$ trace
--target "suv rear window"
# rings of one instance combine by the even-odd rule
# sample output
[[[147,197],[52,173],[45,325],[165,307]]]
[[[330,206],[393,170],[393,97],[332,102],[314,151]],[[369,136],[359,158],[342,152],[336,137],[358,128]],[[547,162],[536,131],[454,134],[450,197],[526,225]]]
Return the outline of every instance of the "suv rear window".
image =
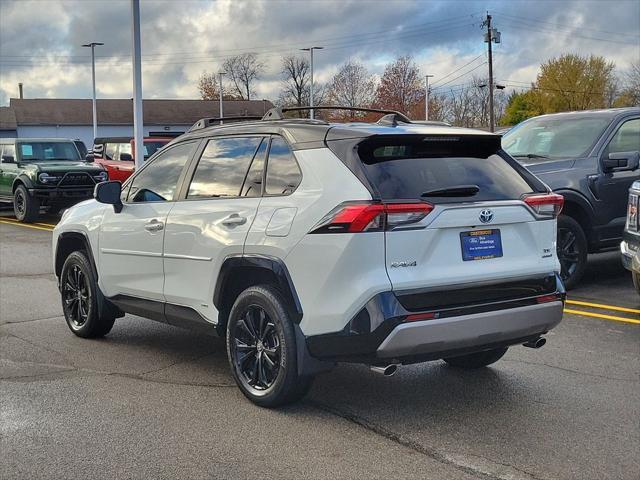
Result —
[[[518,199],[524,194],[531,193],[534,189],[500,153],[499,138],[491,136],[484,137],[430,136],[398,136],[396,137],[373,137],[361,143],[358,147],[358,153],[368,178],[383,200],[418,199],[426,199],[433,203],[459,202],[462,196],[467,201],[480,201]],[[426,195],[432,191],[477,186],[477,193],[438,195]]]

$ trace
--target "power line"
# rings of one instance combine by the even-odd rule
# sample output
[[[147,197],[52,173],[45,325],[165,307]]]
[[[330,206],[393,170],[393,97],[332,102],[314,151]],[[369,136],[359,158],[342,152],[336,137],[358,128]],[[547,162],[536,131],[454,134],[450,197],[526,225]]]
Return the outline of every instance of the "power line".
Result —
[[[465,76],[474,71],[482,66],[487,64],[487,62],[485,61],[476,66],[470,70],[457,76],[443,84],[438,85],[434,90],[440,89],[446,85],[464,76]]]
[[[561,24],[549,22],[544,20],[530,17],[521,17],[504,13],[498,12],[501,16],[509,19],[532,22],[540,23],[545,24],[559,28],[571,29],[572,31],[575,29],[586,30],[590,30],[598,33],[602,33],[616,35],[635,37],[640,38],[640,34],[610,31],[597,29],[591,27],[581,26],[574,26],[567,24]]]
[[[145,65],[169,65],[176,64],[181,65],[185,64],[212,63],[217,60],[229,58],[235,56],[230,54],[224,55],[217,54],[209,58],[204,58],[200,59],[196,57],[183,59],[179,61],[165,61],[161,59],[149,59],[144,61]],[[419,36],[423,37],[450,30],[466,27],[473,24],[465,24],[455,25],[429,30],[429,31],[404,34],[394,36],[398,39]],[[379,43],[387,43],[390,38],[378,38],[376,39],[352,42],[342,44],[337,43],[324,48],[334,50]],[[256,55],[261,58],[267,58],[281,55],[287,53],[294,53],[298,51],[298,47],[289,47],[285,49],[262,52],[257,52]],[[9,66],[33,66],[34,62],[27,62],[24,60],[0,60],[0,63]],[[65,65],[84,65],[88,60],[83,56],[83,61],[74,60],[70,59],[63,61],[48,62],[48,64]],[[129,63],[129,56],[122,56],[122,61],[119,57],[101,57],[101,61],[115,58],[115,61],[107,62],[110,65],[121,63]]]
[[[603,42],[627,45],[637,45],[637,42],[628,42],[616,40],[593,37],[577,34],[572,31],[566,30],[553,29],[549,27],[541,27],[523,20],[518,20],[506,19],[506,26],[511,26],[512,28],[523,29],[540,33],[547,33],[551,34],[556,33],[559,31],[563,33],[570,33],[572,37]],[[505,23],[504,19],[501,24]]]
[[[456,69],[440,78],[440,79],[432,84],[434,88],[437,84],[453,74],[458,72],[460,70],[471,64],[480,58],[483,57],[484,53],[482,53],[464,65]]]
[[[304,40],[303,44],[312,43],[320,43],[329,44],[333,43],[338,45],[344,43],[338,40],[375,36],[382,34],[391,34],[395,37],[402,38],[405,36],[431,32],[433,29],[427,26],[432,25],[438,25],[441,27],[452,27],[457,28],[469,25],[468,20],[476,14],[474,13],[466,15],[446,18],[438,21],[427,22],[400,30],[396,28],[356,34],[333,37],[326,37],[321,39],[311,40]],[[218,51],[214,50],[197,52],[172,52],[168,53],[160,52],[143,54],[142,57],[171,56],[178,56],[183,57],[193,55],[199,56],[204,55],[212,55],[219,56],[223,53],[233,56],[242,53],[258,53],[263,49],[267,52],[285,49],[290,50],[298,50],[301,44],[283,43],[279,44],[263,45],[256,46],[222,50]],[[41,55],[0,55],[0,57],[9,58],[50,58],[51,56],[45,54]],[[58,58],[86,60],[90,57],[82,55],[57,55]],[[102,55],[95,58],[110,58],[113,56]],[[387,36],[383,41],[389,41]],[[440,32],[440,27],[436,29]],[[120,56],[130,56],[125,54]],[[460,24],[461,20],[465,22]]]

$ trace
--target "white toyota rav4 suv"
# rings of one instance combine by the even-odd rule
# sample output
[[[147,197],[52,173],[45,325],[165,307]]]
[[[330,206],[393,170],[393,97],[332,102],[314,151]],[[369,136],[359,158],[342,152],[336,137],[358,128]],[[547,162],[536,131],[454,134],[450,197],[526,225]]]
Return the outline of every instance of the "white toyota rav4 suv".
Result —
[[[359,362],[389,376],[399,365],[441,359],[454,367],[479,368],[499,360],[511,345],[542,346],[544,334],[561,322],[564,296],[556,253],[556,219],[564,201],[501,149],[499,135],[441,125],[413,124],[403,115],[389,112],[376,123],[333,124],[318,120],[284,118],[281,110],[273,109],[262,120],[213,126],[215,119],[205,119],[157,153],[125,183],[105,182],[96,186],[94,198],[68,209],[54,231],[53,253],[65,317],[71,332],[81,337],[105,336],[124,312],[225,336],[231,372],[243,394],[260,406],[275,406],[296,400],[306,393],[314,376],[340,362]]]

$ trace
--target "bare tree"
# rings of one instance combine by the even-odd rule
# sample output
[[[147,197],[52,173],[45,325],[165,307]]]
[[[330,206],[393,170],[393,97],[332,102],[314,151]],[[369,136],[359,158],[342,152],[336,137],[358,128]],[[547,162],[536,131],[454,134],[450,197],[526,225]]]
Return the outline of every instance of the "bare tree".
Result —
[[[234,92],[243,100],[250,100],[252,94],[256,94],[252,87],[253,83],[257,80],[264,70],[264,64],[259,61],[255,53],[246,53],[226,59],[223,65],[223,69],[232,83]]]
[[[309,61],[305,58],[291,55],[283,58],[282,63],[281,73],[283,77],[282,84],[282,89],[280,93],[279,100],[282,105],[290,105],[303,106],[308,103],[309,95],[310,69]]]
[[[306,58],[294,56],[287,56],[282,59],[282,64],[281,73],[283,78],[282,82],[282,86],[277,103],[281,106],[308,106],[310,94],[310,66],[309,62]],[[314,105],[323,105],[327,96],[327,89],[326,85],[314,83]],[[299,117],[308,117],[310,112],[302,111],[297,113]]]
[[[338,72],[333,78],[329,90],[329,97],[331,102],[337,105],[355,107],[368,107],[372,105],[375,97],[376,84],[375,80],[361,63],[350,60],[342,66]],[[365,116],[352,113],[351,111],[350,118],[360,117]]]

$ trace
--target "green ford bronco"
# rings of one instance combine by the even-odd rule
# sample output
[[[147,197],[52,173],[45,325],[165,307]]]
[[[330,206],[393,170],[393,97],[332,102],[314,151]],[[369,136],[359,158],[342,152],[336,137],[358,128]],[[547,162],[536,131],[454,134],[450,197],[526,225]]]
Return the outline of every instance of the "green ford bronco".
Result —
[[[94,188],[97,183],[108,180],[108,175],[102,166],[86,162],[82,159],[76,146],[72,140],[62,139],[43,139],[33,138],[25,139],[5,138],[0,140],[0,202],[13,202],[16,219],[23,222],[34,222],[39,215],[41,207],[47,207],[50,213],[55,213],[78,202],[92,197]]]

